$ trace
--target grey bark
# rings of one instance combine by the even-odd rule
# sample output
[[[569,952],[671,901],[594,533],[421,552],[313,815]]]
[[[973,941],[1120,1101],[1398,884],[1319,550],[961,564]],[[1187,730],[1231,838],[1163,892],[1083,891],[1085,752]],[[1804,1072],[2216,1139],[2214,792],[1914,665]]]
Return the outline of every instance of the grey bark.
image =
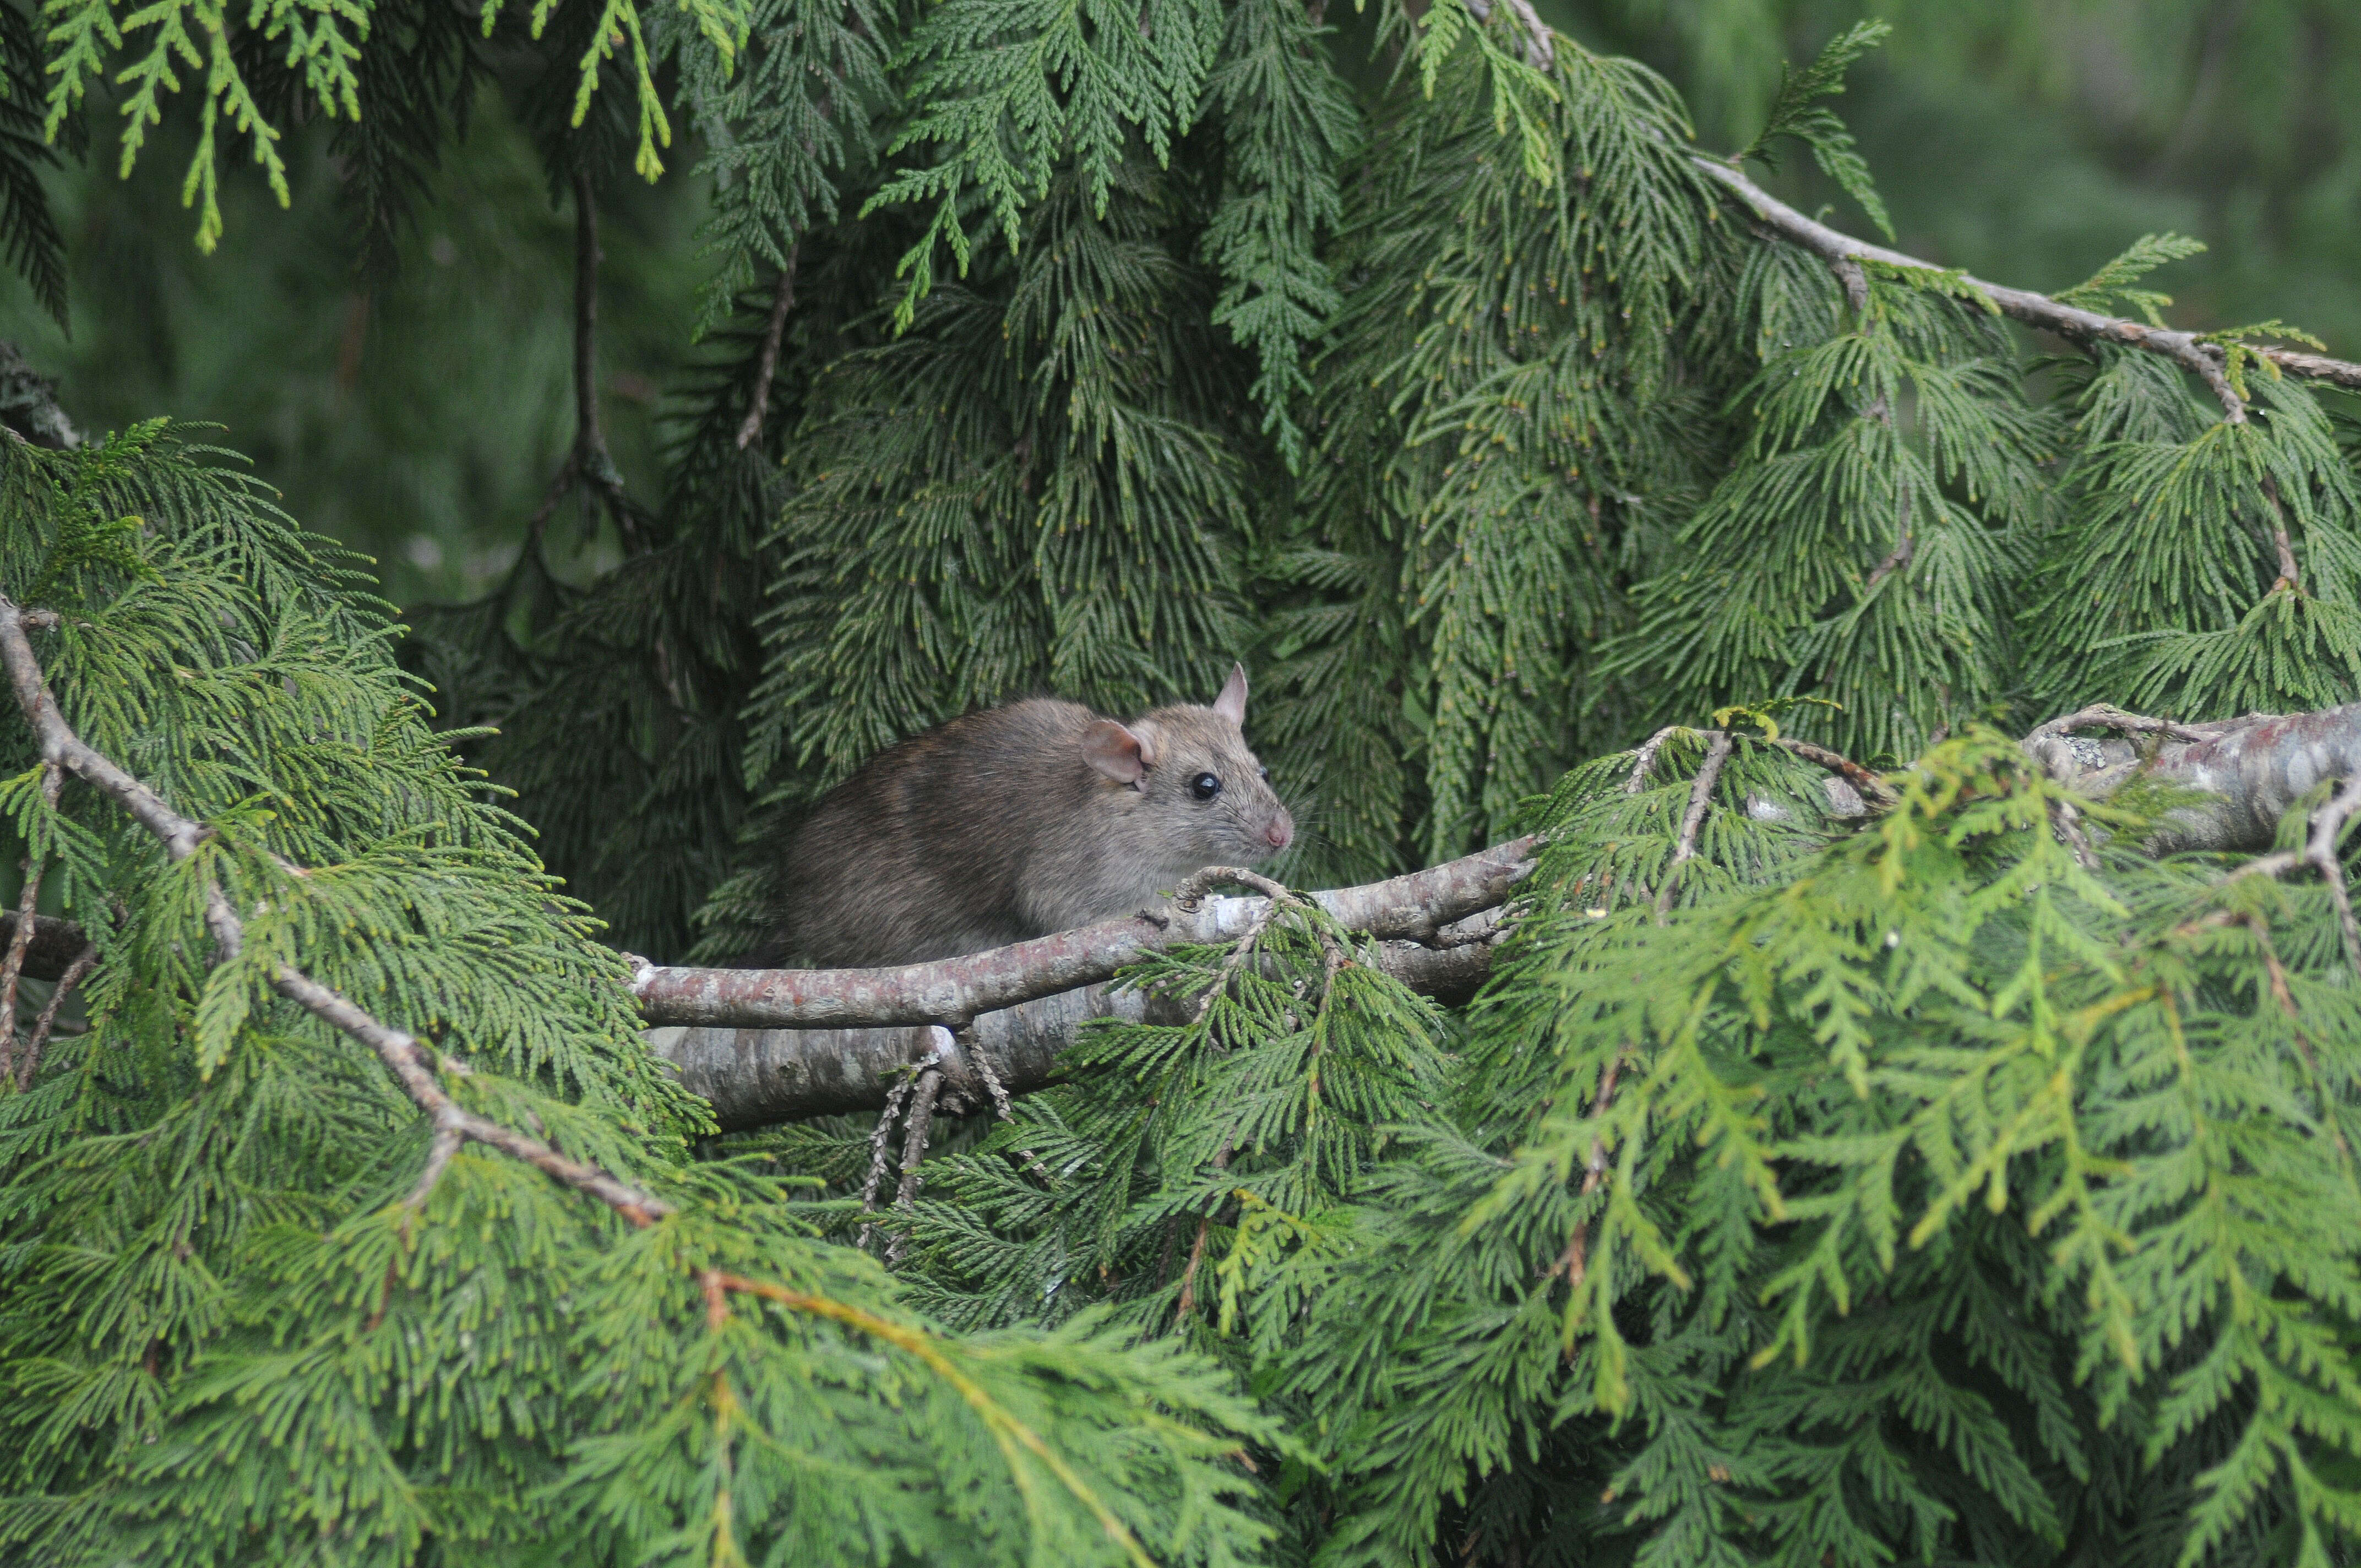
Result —
[[[2258,852],[2271,848],[2280,817],[2306,793],[2323,780],[2361,775],[2361,703],[2307,714],[2257,717],[2215,724],[2179,727],[2186,737],[2167,738],[2145,759],[2136,740],[2079,738],[2037,730],[2025,742],[2026,751],[2051,773],[2095,798],[2107,798],[2138,777],[2209,794],[2211,802],[2172,812],[2147,847],[2156,854],[2187,851]]]
[[[1085,1020],[1104,1016],[1140,1022],[1156,1003],[1138,992],[1104,981],[979,1014],[961,1036],[949,1041],[933,1025],[842,1028],[658,1027],[646,1032],[651,1049],[678,1066],[685,1086],[709,1102],[723,1130],[740,1130],[817,1114],[880,1109],[893,1073],[925,1063],[941,1068],[947,1089],[972,1108],[989,1104],[988,1091],[971,1058],[973,1052],[984,1052],[1008,1094],[1035,1092],[1051,1080],[1059,1052],[1076,1039]],[[1378,966],[1421,992],[1451,1002],[1471,994],[1489,970],[1489,928],[1477,928],[1458,947],[1430,948],[1408,941],[1381,943]],[[1223,905],[1259,904],[1259,900],[1230,899]]]

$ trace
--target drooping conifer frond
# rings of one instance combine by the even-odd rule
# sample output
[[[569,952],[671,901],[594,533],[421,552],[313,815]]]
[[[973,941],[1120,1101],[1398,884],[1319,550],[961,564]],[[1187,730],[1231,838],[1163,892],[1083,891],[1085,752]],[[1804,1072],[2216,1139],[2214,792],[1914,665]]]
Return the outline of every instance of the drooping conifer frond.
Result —
[[[2189,246],[2152,237],[2054,298],[1869,247],[1771,199],[1740,167],[1794,138],[1881,229],[1883,206],[1831,99],[1880,27],[1840,34],[1733,158],[1700,151],[1664,79],[1554,34],[1522,3],[1377,5],[1365,24],[1277,3],[591,5],[446,16],[362,5],[140,13],[60,0],[0,107],[0,201],[15,189],[7,104],[48,71],[55,131],[99,75],[130,71],[131,151],[186,88],[208,239],[221,137],[285,165],[321,135],[381,259],[478,82],[511,93],[581,253],[575,396],[586,429],[601,397],[594,213],[690,126],[715,186],[699,358],[673,390],[669,448],[603,566],[544,529],[493,597],[395,618],[357,567],[186,431],[145,424],[70,455],[0,441],[0,586],[74,730],[196,821],[176,859],[0,709],[0,863],[27,859],[25,914],[71,916],[93,948],[67,1019],[0,1102],[0,1556],[46,1562],[1740,1563],[2344,1562],[2361,1540],[2355,982],[2335,839],[2356,802],[2314,768],[2272,858],[2150,857],[2165,790],[2080,799],[1997,732],[2096,698],[2200,717],[2345,701],[2361,682],[2352,367],[2277,327],[2177,332],[2146,275]],[[1012,1101],[913,1062],[897,1192],[884,1127],[834,1118],[724,1138],[643,1040],[616,947],[741,959],[789,900],[775,847],[817,794],[916,729],[1038,688],[1121,713],[1210,694],[1236,657],[1255,666],[1248,731],[1306,827],[1289,881],[1362,881],[1537,827],[1545,838],[1506,921],[1423,933],[1491,978],[1473,1001],[1416,994],[1389,948],[1282,890],[1242,943],[1167,948],[1124,977],[1137,994]],[[297,974],[401,1032],[419,1076],[289,992]],[[648,1201],[605,1201],[551,1163],[576,1162]],[[2011,322],[2058,331],[2072,355],[2038,360]]]

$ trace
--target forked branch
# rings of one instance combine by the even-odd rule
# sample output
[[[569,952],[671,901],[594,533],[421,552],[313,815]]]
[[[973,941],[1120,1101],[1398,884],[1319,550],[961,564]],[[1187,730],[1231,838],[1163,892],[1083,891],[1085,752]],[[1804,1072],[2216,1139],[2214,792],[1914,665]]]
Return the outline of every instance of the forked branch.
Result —
[[[551,518],[566,496],[586,488],[614,521],[625,554],[635,554],[643,547],[642,511],[630,497],[603,434],[597,379],[597,291],[600,252],[595,189],[588,170],[577,170],[572,178],[576,221],[576,261],[572,380],[577,416],[576,433],[567,455],[528,524],[527,551],[537,549]]]

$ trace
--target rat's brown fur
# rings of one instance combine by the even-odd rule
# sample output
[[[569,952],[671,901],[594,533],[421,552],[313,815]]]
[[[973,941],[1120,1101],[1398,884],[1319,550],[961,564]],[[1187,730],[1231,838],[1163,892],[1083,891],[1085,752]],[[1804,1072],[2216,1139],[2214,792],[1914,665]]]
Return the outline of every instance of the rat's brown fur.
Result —
[[[790,908],[784,946],[820,967],[877,967],[952,957],[1136,912],[1188,873],[1212,864],[1246,864],[1269,857],[1290,839],[1294,826],[1241,735],[1246,682],[1239,670],[1214,707],[1169,706],[1120,727],[1071,702],[1036,698],[968,715],[884,751],[821,800],[790,846],[785,880]],[[1210,802],[1194,798],[1198,774],[1213,773],[1223,786]]]

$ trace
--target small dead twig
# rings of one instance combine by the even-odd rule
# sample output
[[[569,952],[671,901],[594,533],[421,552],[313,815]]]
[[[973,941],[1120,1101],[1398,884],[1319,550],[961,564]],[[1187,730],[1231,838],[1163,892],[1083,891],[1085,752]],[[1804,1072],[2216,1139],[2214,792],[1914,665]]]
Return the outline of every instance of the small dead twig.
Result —
[[[2315,1086],[2319,1086],[2318,1062],[2313,1044],[2300,1022],[2300,1013],[2284,967],[2277,953],[2268,923],[2249,910],[2233,915],[2229,922],[2247,928],[2255,937],[2265,959],[2271,993],[2286,1018]],[[2349,1147],[2330,1105],[2323,1105],[2323,1121],[2330,1132],[2334,1146],[2342,1158],[2349,1158]]]
[[[1174,1321],[1176,1326],[1189,1318],[1195,1306],[1194,1281],[1207,1245],[1211,1220],[1220,1202],[1218,1194],[1206,1207],[1201,1216],[1181,1279]],[[1224,1171],[1234,1153],[1234,1133],[1225,1133],[1214,1157],[1213,1167],[1218,1171]]]
[[[1571,1289],[1578,1290],[1587,1274],[1587,1252],[1590,1225],[1587,1220],[1577,1223],[1561,1256],[1543,1274],[1544,1280],[1565,1275]],[[1607,1168],[1604,1138],[1594,1136],[1587,1157],[1580,1197],[1589,1197],[1604,1183]],[[1612,1102],[1622,1057],[1620,1051],[1606,1066],[1590,1109],[1593,1120],[1605,1113]]]
[[[2361,809],[2361,776],[2347,779],[2338,794],[2314,812],[2304,857],[2320,872],[2329,889],[2339,917],[2347,957],[2356,971],[2361,973],[2361,923],[2357,925],[2337,845],[2345,827],[2356,809]]]
[[[1544,74],[1554,69],[1555,36],[1528,0],[1504,0],[1524,37],[1524,54],[1527,64]],[[1478,22],[1488,21],[1496,0],[1467,0],[1466,7]]]
[[[17,1003],[25,962],[36,928],[38,896],[43,871],[43,857],[28,854],[22,862],[23,877],[16,913],[4,957],[0,957],[0,1072],[6,1072],[14,1063]],[[43,760],[40,790],[49,806],[54,811],[59,800],[61,782],[58,762],[53,759]]]
[[[577,416],[575,439],[538,508],[529,520],[525,550],[538,551],[548,522],[565,497],[584,487],[613,520],[626,554],[638,554],[645,546],[642,512],[631,498],[603,434],[597,380],[597,301],[598,268],[601,260],[594,184],[588,170],[577,169],[572,178],[576,214],[576,272],[572,378]]]
[[[404,1206],[414,1212],[422,1212],[444,1172],[464,1141],[458,1132],[450,1128],[439,1128],[433,1138],[428,1157],[412,1191],[403,1201]]]
[[[2089,872],[2097,870],[2100,863],[2091,841],[2081,827],[2081,814],[2068,802],[2053,799],[2049,804],[2048,815],[2053,831],[2059,839],[2067,845],[2079,865]]]
[[[921,1165],[927,1150],[936,1102],[943,1082],[943,1074],[939,1067],[928,1066],[918,1074],[905,1127],[901,1176],[894,1206],[906,1214],[914,1212],[916,1197],[923,1183]],[[885,1258],[888,1266],[898,1266],[906,1252],[910,1233],[906,1227],[888,1241]]]
[[[885,1148],[889,1134],[916,1080],[916,1073],[906,1072],[896,1080],[887,1096],[885,1105],[870,1136],[871,1162],[862,1192],[862,1212],[865,1214],[874,1213],[878,1195],[888,1163]],[[858,1234],[856,1245],[865,1251],[869,1247],[874,1226],[865,1223]]]
[[[974,1038],[972,1026],[961,1030],[965,1041],[964,1058],[972,1064],[983,1082],[993,1102],[996,1120],[1014,1123],[1011,1096],[990,1060],[990,1056]],[[1038,1176],[1047,1187],[1052,1184],[1051,1177],[1037,1152],[1029,1148],[1019,1148],[1025,1169]]]
[[[2339,917],[2345,949],[2356,973],[2361,973],[2361,924],[2356,917],[2339,852],[2339,839],[2356,810],[2361,810],[2361,774],[2345,779],[2338,792],[2312,813],[2306,843],[2298,850],[2279,851],[2253,860],[2230,873],[2225,882],[2258,875],[2276,877],[2308,864],[2318,872],[2329,889]]]
[[[740,450],[747,449],[761,434],[783,341],[785,326],[792,310],[799,251],[799,240],[789,247],[777,283],[758,364],[756,382],[748,411],[734,442]]]
[[[1191,1023],[1202,1023],[1215,1001],[1250,958],[1261,938],[1284,908],[1292,905],[1309,910],[1317,909],[1312,902],[1276,881],[1246,869],[1232,867],[1207,867],[1191,875],[1173,892],[1174,902],[1185,910],[1193,911],[1213,885],[1226,882],[1252,887],[1264,894],[1269,902],[1257,913],[1225,959],[1213,982],[1201,997]],[[1336,947],[1334,937],[1323,927],[1318,932],[1324,948],[1333,952]]]
[[[1861,592],[1864,598],[1887,576],[1909,565],[1915,554],[1915,539],[1911,524],[1909,494],[1905,491],[1901,500],[1897,543],[1866,579]]]
[[[1714,730],[1706,732],[1710,737],[1707,755],[1693,782],[1688,804],[1680,828],[1673,857],[1656,900],[1656,917],[1662,924],[1671,906],[1684,865],[1696,855],[1697,836],[1714,788],[1734,746],[1728,731]]]
[[[2273,586],[2275,590],[2281,587],[2301,592],[2301,575],[2293,554],[2283,507],[2275,477],[2266,473],[2261,482],[2272,513],[2272,536],[2279,561],[2279,576]]]

